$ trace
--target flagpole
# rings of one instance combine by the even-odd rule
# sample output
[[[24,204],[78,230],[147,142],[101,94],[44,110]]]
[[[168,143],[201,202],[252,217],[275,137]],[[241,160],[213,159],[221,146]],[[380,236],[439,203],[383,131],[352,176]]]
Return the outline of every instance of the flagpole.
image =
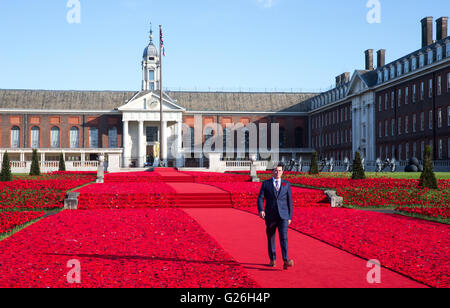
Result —
[[[163,151],[162,147],[163,143],[162,137],[163,138],[162,134],[163,126],[163,107],[162,98],[163,94],[162,85],[162,60],[163,56],[162,51],[162,26],[160,25],[160,73],[160,144],[160,165],[163,161],[163,157],[162,156]]]

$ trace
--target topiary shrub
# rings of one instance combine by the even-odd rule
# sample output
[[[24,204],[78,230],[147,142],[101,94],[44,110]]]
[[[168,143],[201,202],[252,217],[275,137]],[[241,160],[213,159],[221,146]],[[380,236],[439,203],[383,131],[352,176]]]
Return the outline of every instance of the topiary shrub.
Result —
[[[59,160],[59,171],[66,171],[65,163],[64,158],[64,156],[61,152]]]
[[[6,151],[3,157],[2,166],[2,167],[0,175],[0,182],[8,182],[12,181],[12,176],[10,162],[9,156],[7,152]]]
[[[424,158],[424,162],[423,171],[421,175],[419,183],[419,187],[424,188],[434,189],[438,189],[438,186],[436,178],[432,161],[432,153],[431,148],[430,146],[426,146]]]
[[[312,155],[311,167],[310,168],[309,174],[314,175],[315,175],[319,174],[318,161],[318,157],[317,152],[314,152]]]
[[[32,162],[30,170],[30,176],[39,176],[41,175],[40,171],[40,167],[38,158],[38,154],[36,149],[33,150],[32,158]]]
[[[356,152],[355,157],[355,159],[353,163],[353,168],[352,179],[355,180],[361,180],[366,179],[364,168],[363,169],[361,157],[359,152]]]

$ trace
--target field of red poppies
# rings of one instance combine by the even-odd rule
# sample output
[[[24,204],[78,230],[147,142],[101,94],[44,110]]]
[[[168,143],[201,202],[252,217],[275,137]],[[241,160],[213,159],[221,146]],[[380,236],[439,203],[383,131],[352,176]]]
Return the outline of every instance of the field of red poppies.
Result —
[[[0,243],[0,287],[81,287],[85,288],[98,287],[148,287],[165,288],[169,287],[184,288],[250,288],[258,286],[246,273],[242,266],[236,262],[189,216],[179,209],[141,209],[134,210],[65,211],[44,219]],[[76,282],[76,275],[73,271],[74,261],[79,263],[80,284],[69,282]]]
[[[58,209],[63,207],[63,201],[67,191],[95,180],[96,175],[93,173],[83,173],[59,172],[53,174],[45,175],[34,180],[24,179],[16,179],[12,182],[4,182],[0,183],[0,210],[43,210]]]
[[[0,234],[7,233],[11,231],[15,228],[34,220],[44,216],[46,214],[43,212],[0,212]]]

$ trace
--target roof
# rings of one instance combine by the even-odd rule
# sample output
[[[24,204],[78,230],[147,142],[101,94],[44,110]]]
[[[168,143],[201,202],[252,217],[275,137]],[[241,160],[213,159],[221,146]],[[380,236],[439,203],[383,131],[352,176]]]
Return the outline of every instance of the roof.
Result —
[[[188,111],[210,111],[214,112],[223,111],[250,112],[308,112],[307,104],[301,104],[310,97],[318,95],[313,93],[262,93],[210,92],[177,92],[169,91],[164,94],[174,100],[176,104],[184,108]],[[149,91],[60,91],[38,90],[0,90],[0,109],[19,109],[48,110],[75,110],[86,111],[93,110],[100,111],[113,110],[124,105],[133,98],[138,98],[149,93]]]

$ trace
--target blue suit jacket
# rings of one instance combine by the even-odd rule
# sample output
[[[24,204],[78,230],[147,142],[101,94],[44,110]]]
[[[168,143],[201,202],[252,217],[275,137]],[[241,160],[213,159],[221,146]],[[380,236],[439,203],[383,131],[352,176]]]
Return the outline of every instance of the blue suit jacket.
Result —
[[[281,188],[278,194],[273,184],[273,179],[263,182],[257,203],[259,213],[265,211],[266,214],[266,221],[273,221],[278,219],[277,211],[283,220],[292,220],[293,210],[293,203],[291,186],[289,182],[282,180]],[[266,206],[265,210],[263,208],[264,204],[264,200],[266,200]]]

